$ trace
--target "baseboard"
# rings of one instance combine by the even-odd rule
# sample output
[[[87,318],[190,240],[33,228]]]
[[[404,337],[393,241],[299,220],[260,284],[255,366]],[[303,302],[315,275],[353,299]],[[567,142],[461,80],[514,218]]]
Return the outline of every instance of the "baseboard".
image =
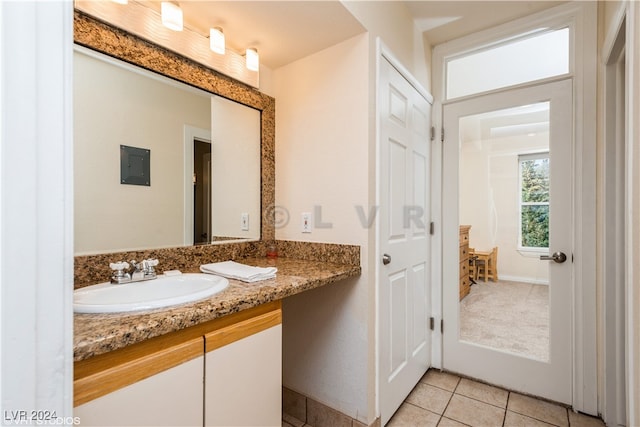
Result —
[[[289,424],[295,427],[301,422],[310,427],[333,427],[337,426],[362,427],[380,427],[380,418],[377,418],[373,423],[368,426],[364,423],[353,418],[300,393],[296,392],[283,386],[282,392],[283,416],[283,420]]]
[[[500,274],[499,279],[501,281],[508,281],[524,283],[544,285],[549,285],[549,281],[545,280],[537,279],[529,277],[513,276],[508,275]]]

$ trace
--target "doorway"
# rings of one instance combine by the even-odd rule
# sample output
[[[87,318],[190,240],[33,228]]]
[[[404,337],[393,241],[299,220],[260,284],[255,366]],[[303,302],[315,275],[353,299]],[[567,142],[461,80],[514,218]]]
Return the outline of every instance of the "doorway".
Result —
[[[443,344],[443,368],[515,390],[570,404],[572,398],[571,325],[570,308],[572,299],[572,178],[572,79],[563,80],[515,89],[509,89],[446,104],[443,108],[443,126],[445,131],[444,162],[448,167],[444,172],[444,210],[450,214],[443,220],[443,251],[445,258],[443,281],[443,314],[445,329]],[[548,284],[532,289],[530,284],[500,280],[506,269],[514,277],[529,271],[534,278],[548,280]],[[461,238],[461,222],[471,222],[466,240]],[[476,283],[467,294],[464,289],[466,277]],[[481,270],[483,275],[469,275],[469,268]],[[475,245],[482,250],[465,250]],[[478,306],[493,312],[478,311]]]
[[[450,98],[448,90],[452,83],[448,72],[450,63],[474,54],[491,54],[493,47],[506,47],[515,41],[558,29],[569,29],[566,46],[569,50],[569,60],[563,74],[545,75],[482,89],[486,95],[570,79],[572,83],[572,115],[565,120],[571,127],[571,162],[564,165],[570,175],[572,196],[572,218],[565,231],[571,235],[571,251],[559,250],[567,255],[567,261],[557,266],[571,266],[571,280],[566,287],[571,296],[568,306],[564,307],[570,332],[567,337],[570,359],[570,403],[575,410],[594,415],[598,413],[597,351],[596,272],[596,199],[594,189],[596,185],[596,62],[597,46],[596,27],[597,9],[594,2],[572,2],[434,47],[434,123],[443,123],[443,105],[484,96],[477,92],[465,94],[456,99]],[[442,248],[442,256],[434,251],[434,316],[445,319],[443,329],[434,331],[433,365],[445,369],[448,364],[444,349],[448,334],[458,335],[458,326],[447,323],[446,291],[459,279],[459,224],[458,211],[450,212],[445,199],[457,196],[458,170],[458,157],[451,163],[443,152],[459,146],[445,126],[437,134],[442,134],[443,145],[434,145],[434,190],[435,248]],[[523,71],[534,70],[545,56],[546,48],[541,56],[530,55],[526,50],[518,52],[517,61],[512,54],[486,61],[484,69],[461,67],[467,74],[460,76],[462,84],[476,81],[480,72],[489,73],[498,69],[502,77],[515,67]],[[500,375],[485,381],[499,385],[508,383],[502,380],[514,367],[507,364]],[[532,384],[522,383],[518,387],[526,393],[544,396]],[[451,167],[455,168],[455,187],[449,181]],[[501,255],[498,251],[498,277],[502,276]],[[550,359],[554,360],[553,337],[550,337]],[[549,307],[550,321],[553,322],[553,308]],[[473,361],[476,370],[481,370],[480,363]],[[556,263],[549,261],[549,268],[555,267]],[[555,117],[552,107],[550,116]],[[481,109],[470,114],[481,113]],[[550,165],[555,164],[551,156]],[[553,335],[553,324],[549,327]]]
[[[210,130],[185,125],[183,142],[184,152],[184,226],[183,233],[185,245],[204,244],[212,241],[212,198],[211,177],[212,139]]]
[[[194,235],[194,244],[206,244],[212,242],[211,227],[211,196],[212,192],[211,185],[211,145],[210,141],[205,141],[194,138],[193,145],[193,167],[194,171],[193,176],[193,200],[194,206],[193,210],[194,216],[193,222],[194,226],[193,237]]]

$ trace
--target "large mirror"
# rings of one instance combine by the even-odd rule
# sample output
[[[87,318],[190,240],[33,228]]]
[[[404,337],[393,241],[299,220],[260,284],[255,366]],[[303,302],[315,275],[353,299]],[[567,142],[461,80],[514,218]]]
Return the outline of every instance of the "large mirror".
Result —
[[[267,211],[272,195],[264,193],[272,175],[272,163],[266,162],[265,137],[273,136],[271,111],[263,118],[265,107],[274,101],[263,95],[255,101],[256,91],[154,46],[76,12],[76,41],[92,48],[77,47],[74,53],[74,81],[75,251],[77,255],[244,240],[269,239],[272,230],[263,220],[263,208]],[[134,45],[137,54],[141,45],[153,55],[154,72],[130,64],[136,56],[127,57],[127,45]],[[195,67],[208,79],[188,73],[196,82],[189,85],[176,81],[176,69],[163,69],[163,58],[168,64]],[[119,34],[116,55],[104,43],[104,31]],[[212,83],[223,81],[227,90],[212,90]],[[101,33],[100,39],[90,38],[87,44],[87,34]],[[106,51],[110,56],[99,54],[94,49]],[[113,58],[122,55],[126,63]],[[272,147],[272,141],[266,141],[266,148]],[[170,74],[172,80],[160,74]]]

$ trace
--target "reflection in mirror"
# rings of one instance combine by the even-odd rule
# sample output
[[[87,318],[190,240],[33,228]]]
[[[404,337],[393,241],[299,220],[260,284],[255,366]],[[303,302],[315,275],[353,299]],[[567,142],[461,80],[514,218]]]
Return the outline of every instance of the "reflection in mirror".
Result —
[[[548,252],[549,221],[549,102],[496,111],[465,117],[460,120],[460,193],[459,205],[461,232],[468,226],[468,247],[464,256],[461,242],[460,261],[468,265],[470,292],[460,300],[460,340],[544,361],[549,360],[549,286],[548,261],[539,261],[539,255]]]
[[[260,111],[225,99],[82,48],[77,48],[74,58],[75,255],[93,253],[178,246],[215,241],[260,238]],[[150,186],[125,185],[120,180],[120,145],[150,149]]]

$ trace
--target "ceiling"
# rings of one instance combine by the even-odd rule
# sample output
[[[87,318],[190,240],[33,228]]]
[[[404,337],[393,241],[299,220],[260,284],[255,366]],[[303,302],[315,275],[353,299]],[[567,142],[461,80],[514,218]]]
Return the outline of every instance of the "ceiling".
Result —
[[[242,54],[247,47],[256,47],[260,55],[260,62],[270,68],[274,69],[334,45],[365,31],[364,27],[350,14],[340,2],[335,0],[307,1],[237,0],[233,1],[181,1],[180,6],[183,10],[185,26],[202,34],[208,36],[209,28],[218,26],[224,29],[227,48]],[[161,9],[158,1],[144,3],[155,3],[157,10]]]
[[[432,46],[510,21],[566,2],[564,1],[485,1],[481,0],[469,1],[409,1],[404,1],[418,27]]]
[[[257,47],[261,62],[272,70],[333,45],[365,31],[363,27],[349,12],[340,1],[332,0],[308,1],[295,0],[275,1],[267,0],[237,1],[180,1],[183,10],[185,25],[207,36],[209,27],[219,26],[224,29],[227,47],[241,54],[246,47]],[[411,1],[394,0],[403,2],[413,17],[417,25],[432,46],[551,7],[564,2],[552,1],[455,1]],[[159,1],[140,1],[146,4],[159,10]]]

